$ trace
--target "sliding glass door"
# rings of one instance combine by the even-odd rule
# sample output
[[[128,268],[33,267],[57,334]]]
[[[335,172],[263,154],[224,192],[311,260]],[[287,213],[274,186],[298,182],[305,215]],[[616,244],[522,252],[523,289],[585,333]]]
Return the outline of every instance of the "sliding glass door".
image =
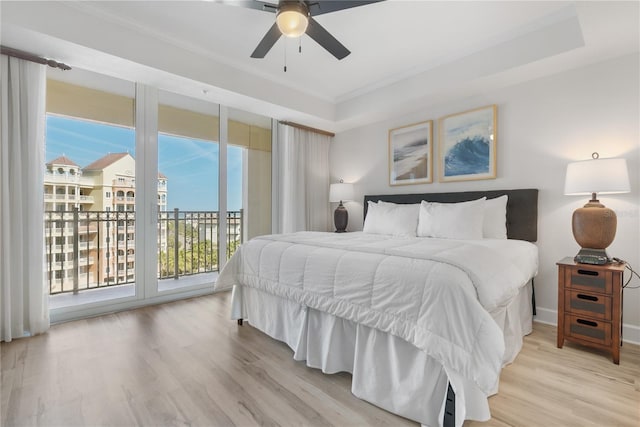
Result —
[[[158,292],[164,292],[179,289],[198,287],[212,287],[219,268],[219,166],[220,162],[219,125],[219,105],[164,91],[160,91],[158,113],[158,192],[157,196],[158,266]]]
[[[136,252],[136,239],[132,226],[135,222],[135,196],[136,192],[135,159],[135,143],[136,133],[134,119],[135,83],[75,69],[67,72],[51,72],[47,84],[46,153],[44,188],[45,218],[45,276],[50,296],[50,305],[53,309],[135,296],[135,263],[130,255]]]

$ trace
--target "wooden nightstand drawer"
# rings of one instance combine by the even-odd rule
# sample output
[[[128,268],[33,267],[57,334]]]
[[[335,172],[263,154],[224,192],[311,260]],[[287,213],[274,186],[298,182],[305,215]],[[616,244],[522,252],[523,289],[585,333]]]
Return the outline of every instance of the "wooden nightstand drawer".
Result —
[[[608,296],[580,291],[572,290],[565,290],[565,312],[577,315],[581,315],[604,320],[612,320],[612,299]]]
[[[605,346],[610,346],[612,342],[611,326],[611,322],[602,321],[585,317],[565,314],[565,336],[587,341]]]
[[[591,292],[598,292],[607,294],[611,294],[612,290],[612,286],[611,273],[586,266],[580,266],[568,269],[566,273],[570,274],[570,278],[566,282],[566,286],[573,289]]]

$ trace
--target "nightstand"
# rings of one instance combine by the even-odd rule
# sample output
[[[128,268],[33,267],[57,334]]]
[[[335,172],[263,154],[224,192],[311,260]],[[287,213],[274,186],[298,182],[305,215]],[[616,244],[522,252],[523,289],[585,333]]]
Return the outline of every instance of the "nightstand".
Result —
[[[558,314],[557,345],[560,349],[566,340],[609,351],[615,364],[619,364],[622,326],[622,294],[624,263],[619,264],[595,265],[577,263],[571,258],[567,257],[558,262]]]

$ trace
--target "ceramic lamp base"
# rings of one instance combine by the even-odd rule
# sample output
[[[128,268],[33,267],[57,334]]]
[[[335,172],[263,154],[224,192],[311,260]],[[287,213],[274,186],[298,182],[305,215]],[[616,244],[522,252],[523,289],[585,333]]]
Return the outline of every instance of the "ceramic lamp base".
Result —
[[[341,201],[339,205],[334,212],[334,222],[336,230],[335,232],[340,233],[346,232],[346,228],[348,223],[348,212]]]
[[[615,237],[617,225],[617,218],[615,212],[601,204],[598,200],[592,199],[585,206],[574,211],[572,219],[572,229],[574,237],[579,245],[583,248],[594,249],[606,249],[613,241]]]

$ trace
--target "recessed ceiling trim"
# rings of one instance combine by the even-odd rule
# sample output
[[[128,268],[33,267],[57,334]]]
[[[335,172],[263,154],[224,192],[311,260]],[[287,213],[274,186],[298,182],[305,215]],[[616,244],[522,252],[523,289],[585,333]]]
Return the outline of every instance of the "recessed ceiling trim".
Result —
[[[557,55],[561,53],[584,47],[584,40],[578,18],[575,16],[556,23],[475,53],[379,89],[348,100],[338,104],[336,114],[342,121],[365,114],[373,113],[377,110],[388,110],[391,105],[402,104],[417,97],[424,98],[433,93],[448,89],[454,89],[461,84]]]
[[[102,19],[112,24],[122,26],[143,35],[152,37],[179,48],[201,56],[206,57],[227,66],[241,70],[263,80],[264,76],[260,74],[255,66],[249,66],[193,44],[171,36],[122,15],[116,15],[99,7],[98,2],[84,1],[76,2],[65,2],[64,6],[73,8],[83,13],[86,13],[98,19]],[[335,103],[335,99],[321,92],[305,89],[293,84],[285,75],[280,78],[276,77],[269,77],[270,80],[299,92],[302,92],[327,102]],[[228,7],[228,6],[216,4],[211,7]]]

